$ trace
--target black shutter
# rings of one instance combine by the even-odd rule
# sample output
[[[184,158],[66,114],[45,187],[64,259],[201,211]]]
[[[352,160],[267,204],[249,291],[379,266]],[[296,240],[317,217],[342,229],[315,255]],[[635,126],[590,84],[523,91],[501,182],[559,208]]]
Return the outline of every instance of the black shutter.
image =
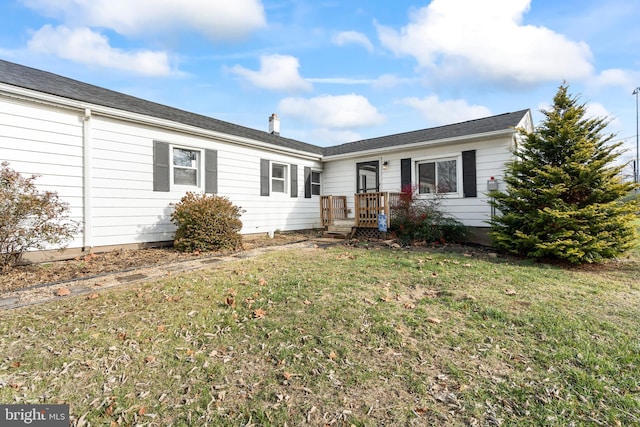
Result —
[[[304,167],[304,189],[305,193],[304,197],[307,198],[311,198],[312,196],[311,174],[311,168],[309,167]]]
[[[411,187],[412,183],[411,170],[411,158],[401,159],[401,191],[405,190],[407,186]]]
[[[290,165],[290,183],[291,187],[290,191],[291,193],[291,197],[298,197],[298,180],[297,165]]]
[[[269,160],[261,159],[260,162],[260,196],[269,196],[270,192],[269,177],[270,179],[270,172],[269,168],[270,164]]]
[[[217,179],[218,172],[217,159],[217,150],[205,150],[205,160],[204,164],[205,172],[205,193],[214,194],[218,192]]]
[[[159,191],[166,192],[170,191],[170,162],[169,143],[154,141],[153,148],[153,191]]]
[[[476,150],[470,150],[468,151],[462,151],[462,161],[463,183],[463,191],[464,197],[477,197],[476,165]]]

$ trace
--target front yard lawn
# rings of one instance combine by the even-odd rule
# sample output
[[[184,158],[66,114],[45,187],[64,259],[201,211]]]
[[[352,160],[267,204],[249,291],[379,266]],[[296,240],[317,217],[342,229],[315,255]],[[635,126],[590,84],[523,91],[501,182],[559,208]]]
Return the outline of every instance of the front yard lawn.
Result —
[[[499,257],[481,251],[453,252],[336,246],[327,249],[283,250],[236,262],[213,264],[210,269],[90,295],[0,313],[0,403],[69,403],[74,426],[173,426],[420,425],[640,425],[640,257],[635,253],[631,258],[596,267],[568,269]]]

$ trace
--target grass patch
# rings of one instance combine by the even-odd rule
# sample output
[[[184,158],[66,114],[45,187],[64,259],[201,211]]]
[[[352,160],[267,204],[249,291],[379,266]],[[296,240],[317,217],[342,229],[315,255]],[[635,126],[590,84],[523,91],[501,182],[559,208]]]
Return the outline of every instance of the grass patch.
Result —
[[[640,320],[637,311],[640,306],[639,257],[595,268],[571,269],[473,254],[340,247],[274,252],[252,259],[217,265],[210,269],[101,293],[94,299],[76,298],[0,313],[0,401],[4,403],[69,403],[75,425],[266,425],[449,425],[630,425],[640,423]]]

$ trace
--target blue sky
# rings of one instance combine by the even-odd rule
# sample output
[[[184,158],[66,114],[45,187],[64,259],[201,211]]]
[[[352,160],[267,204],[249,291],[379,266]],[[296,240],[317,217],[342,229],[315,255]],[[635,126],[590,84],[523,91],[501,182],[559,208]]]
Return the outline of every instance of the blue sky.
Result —
[[[640,83],[640,2],[625,0],[435,0],[429,1],[379,0],[7,0],[0,2],[0,58],[52,72],[150,100],[266,131],[271,112],[281,116],[281,135],[323,146],[429,127],[528,108],[532,110],[536,124],[543,117],[537,111],[549,104],[559,85],[566,80],[572,93],[589,105],[591,114],[610,117],[609,129],[632,150],[624,158],[635,158],[636,100],[632,93]]]

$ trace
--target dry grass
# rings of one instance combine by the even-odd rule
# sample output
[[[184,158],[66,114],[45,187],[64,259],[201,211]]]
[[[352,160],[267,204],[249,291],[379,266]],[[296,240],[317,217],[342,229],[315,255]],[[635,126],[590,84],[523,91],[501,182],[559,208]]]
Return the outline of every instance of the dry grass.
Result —
[[[275,252],[164,280],[38,306],[0,313],[0,401],[7,403],[69,402],[74,425],[229,426],[340,425],[630,425],[640,423],[640,321],[636,312],[640,304],[640,285],[632,279],[640,274],[640,259],[634,257],[597,269],[570,269],[488,256],[484,252],[408,251],[359,246]]]

